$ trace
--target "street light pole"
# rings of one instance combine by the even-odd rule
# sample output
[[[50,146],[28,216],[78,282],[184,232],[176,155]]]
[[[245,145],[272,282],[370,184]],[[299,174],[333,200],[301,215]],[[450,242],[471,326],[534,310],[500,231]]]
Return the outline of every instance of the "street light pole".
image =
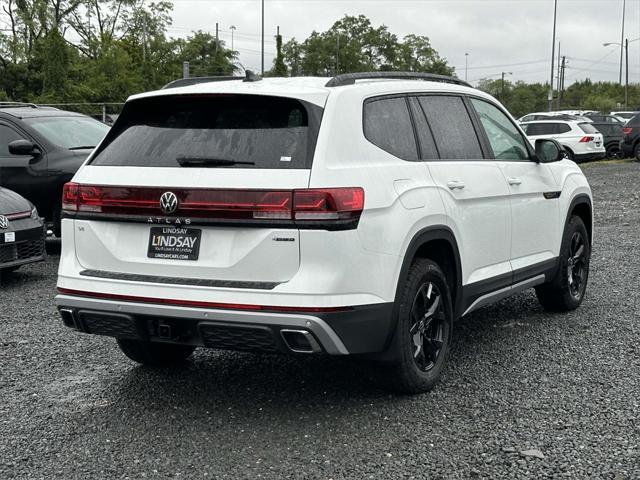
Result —
[[[553,32],[552,44],[551,65],[551,70],[549,86],[548,101],[548,110],[551,112],[553,108],[553,95],[554,71],[555,49],[556,32],[557,20],[557,8],[558,0],[554,0],[554,9]]]
[[[625,110],[628,109],[628,101],[629,79],[629,42],[628,37],[625,41],[625,49],[626,65],[625,69],[626,73],[625,86]]]
[[[234,33],[236,29],[236,26],[232,25],[230,26],[231,34],[231,50],[234,51]]]
[[[503,104],[504,103],[505,93],[505,75],[512,75],[512,72],[501,72],[501,95],[500,100]]]
[[[468,82],[468,59],[469,53],[465,53],[465,82]]]
[[[623,53],[624,38],[625,28],[625,24],[626,4],[626,0],[623,0],[622,24],[621,31],[620,54],[620,67],[619,80],[619,84],[622,85]]]
[[[262,0],[262,27],[261,50],[261,71],[263,76],[264,74],[265,51],[265,28],[264,24],[265,20],[265,13],[264,0]]]

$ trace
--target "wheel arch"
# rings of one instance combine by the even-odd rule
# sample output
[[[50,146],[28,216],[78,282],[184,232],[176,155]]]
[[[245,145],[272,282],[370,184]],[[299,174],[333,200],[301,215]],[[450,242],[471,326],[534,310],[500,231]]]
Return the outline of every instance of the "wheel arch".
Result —
[[[381,361],[387,361],[395,359],[389,348],[393,341],[397,325],[400,289],[408,275],[410,267],[414,260],[418,258],[426,258],[438,263],[443,270],[448,281],[452,296],[452,306],[455,320],[460,318],[462,305],[462,270],[461,259],[457,242],[454,234],[448,226],[438,225],[425,228],[417,232],[410,241],[403,258],[396,285],[392,315],[384,351],[375,355],[375,359]]]
[[[569,206],[565,223],[565,230],[572,216],[577,216],[582,219],[587,230],[590,244],[593,242],[593,210],[591,198],[585,194],[580,194],[573,198]]]
[[[436,262],[443,270],[448,280],[455,314],[457,319],[462,295],[462,270],[461,259],[457,241],[453,232],[449,227],[441,225],[424,228],[416,233],[410,242],[404,256],[396,287],[395,300],[397,304],[401,284],[406,278],[411,265],[416,258],[425,258]]]

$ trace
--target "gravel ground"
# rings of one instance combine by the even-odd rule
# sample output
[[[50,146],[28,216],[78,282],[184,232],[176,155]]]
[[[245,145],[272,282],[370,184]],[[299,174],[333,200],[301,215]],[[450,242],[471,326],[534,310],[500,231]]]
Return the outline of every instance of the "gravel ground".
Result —
[[[54,252],[45,264],[28,267],[1,281],[0,297],[0,478],[424,478],[547,478],[556,477],[624,479],[640,478],[640,341],[637,244],[640,237],[639,199],[640,164],[592,164],[585,167],[597,201],[596,238],[588,296],[580,310],[567,315],[545,314],[530,291],[468,316],[457,325],[455,346],[444,380],[431,394],[409,397],[391,396],[373,386],[364,367],[354,362],[317,358],[291,358],[199,350],[185,368],[163,372],[136,366],[121,355],[112,339],[74,333],[62,327],[53,305],[57,256]]]

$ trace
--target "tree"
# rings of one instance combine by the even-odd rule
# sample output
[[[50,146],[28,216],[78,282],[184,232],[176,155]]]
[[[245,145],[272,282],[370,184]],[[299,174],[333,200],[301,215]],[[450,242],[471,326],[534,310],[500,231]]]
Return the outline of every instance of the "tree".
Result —
[[[346,16],[334,23],[330,29],[324,32],[312,32],[310,36],[301,43],[294,39],[286,43],[283,48],[284,61],[292,75],[310,75],[329,76],[336,73],[401,70],[438,73],[450,75],[454,72],[431,46],[428,37],[412,35],[407,36],[401,41],[384,26],[374,27],[368,18],[363,15],[356,16]]]

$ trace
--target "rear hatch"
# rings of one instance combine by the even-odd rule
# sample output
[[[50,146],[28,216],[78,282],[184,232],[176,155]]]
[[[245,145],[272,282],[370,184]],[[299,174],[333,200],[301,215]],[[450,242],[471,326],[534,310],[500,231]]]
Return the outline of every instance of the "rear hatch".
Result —
[[[129,101],[110,133],[89,162],[65,189],[63,203],[65,215],[76,219],[75,253],[86,274],[115,279],[168,282],[227,287],[270,288],[275,284],[288,281],[298,270],[300,262],[299,229],[291,217],[294,191],[308,187],[311,166],[323,108],[308,102],[292,98],[242,94],[182,95],[150,97]]]

